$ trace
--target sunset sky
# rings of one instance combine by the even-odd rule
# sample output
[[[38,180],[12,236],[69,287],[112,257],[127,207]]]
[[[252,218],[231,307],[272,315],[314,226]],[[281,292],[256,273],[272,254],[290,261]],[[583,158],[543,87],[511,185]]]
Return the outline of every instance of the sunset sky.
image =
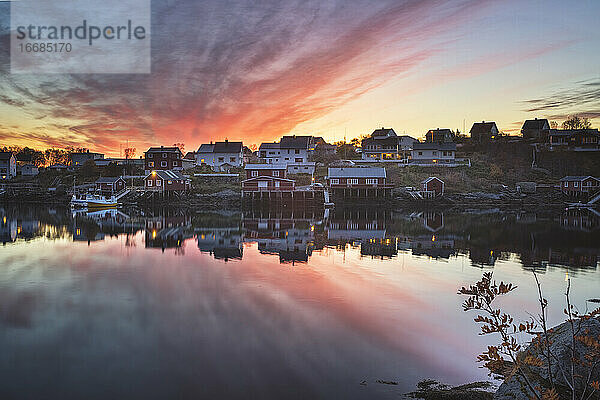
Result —
[[[285,134],[312,134],[333,141],[358,136],[383,126],[420,138],[430,128],[469,129],[474,121],[493,120],[507,133],[517,133],[524,119],[538,117],[561,121],[574,111],[590,118],[596,128],[600,115],[600,32],[597,21],[600,11],[600,1],[485,1],[381,0],[375,1],[287,0],[267,2],[234,1],[158,0],[152,2],[152,73],[147,75],[80,74],[76,75],[11,75],[9,50],[10,2],[0,2],[0,145],[25,145],[39,148],[72,146],[85,147],[116,157],[127,141],[141,153],[151,145],[185,143],[186,150],[195,150],[201,143],[213,140],[243,140],[246,145],[275,140]]]

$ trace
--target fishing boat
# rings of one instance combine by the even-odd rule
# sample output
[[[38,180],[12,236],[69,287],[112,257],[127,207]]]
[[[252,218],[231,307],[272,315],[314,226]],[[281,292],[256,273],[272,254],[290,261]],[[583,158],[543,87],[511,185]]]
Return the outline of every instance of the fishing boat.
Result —
[[[108,208],[117,207],[117,200],[115,196],[103,196],[98,194],[86,193],[80,194],[73,194],[71,202],[71,206],[76,207],[86,207],[90,209]]]

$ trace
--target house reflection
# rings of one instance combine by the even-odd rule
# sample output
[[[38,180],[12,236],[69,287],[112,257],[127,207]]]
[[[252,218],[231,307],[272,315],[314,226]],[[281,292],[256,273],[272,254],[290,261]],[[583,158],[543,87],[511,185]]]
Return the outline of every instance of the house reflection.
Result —
[[[243,246],[244,234],[237,226],[230,228],[195,228],[199,250],[213,255],[215,259],[221,259],[225,261],[232,259],[242,259],[243,253]]]
[[[183,253],[183,246],[186,239],[192,238],[194,234],[191,221],[191,217],[181,212],[175,210],[165,211],[156,216],[147,216],[145,219],[145,248],[160,248],[163,252],[167,249],[172,248],[177,249],[176,253]]]
[[[245,233],[244,241],[257,243],[260,253],[278,255],[281,263],[307,262],[315,247],[315,227],[322,225],[323,211],[286,209],[273,211],[255,210],[243,214],[242,223]]]
[[[398,251],[397,246],[397,238],[387,234],[386,227],[386,219],[390,218],[391,212],[368,209],[340,209],[333,212],[326,226],[326,239],[327,245],[336,247],[341,249],[345,249],[347,245],[354,246],[360,245],[360,255],[383,258],[390,258],[396,256]]]

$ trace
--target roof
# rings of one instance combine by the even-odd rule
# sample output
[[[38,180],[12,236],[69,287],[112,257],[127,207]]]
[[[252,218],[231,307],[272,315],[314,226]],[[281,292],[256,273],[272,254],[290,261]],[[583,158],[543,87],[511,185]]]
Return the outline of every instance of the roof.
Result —
[[[456,151],[456,144],[454,143],[422,143],[418,142],[420,143],[414,143],[413,146],[413,150],[427,150],[431,149],[433,150],[448,151]]]
[[[385,168],[381,167],[329,167],[328,170],[328,178],[348,177],[355,178],[353,177],[376,178],[386,178],[386,172]]]
[[[422,181],[421,183],[424,184],[422,183],[427,183],[435,179],[436,180],[440,181],[440,182],[444,183],[440,178],[436,177],[428,177],[428,178]]]
[[[594,135],[592,134],[597,134],[599,133],[598,129],[550,129],[550,135],[555,136],[570,136],[578,133],[589,134]]]
[[[272,142],[274,143],[268,142],[270,143],[262,143],[260,146],[259,150],[268,149],[279,149],[281,144]]]
[[[288,167],[287,166],[283,164],[246,164],[245,169],[246,170],[284,170]]]
[[[496,124],[495,122],[476,122],[478,123],[474,123],[470,131],[471,134],[484,134],[491,133],[493,126],[497,129]]]
[[[0,160],[9,160],[13,155],[13,153],[11,152],[0,152]]]
[[[562,181],[582,181],[588,178],[591,178],[596,180],[600,180],[600,179],[587,175],[589,176],[566,176],[559,180]]]
[[[146,178],[154,173],[159,177],[163,179],[170,179],[187,180],[187,179],[184,175],[177,171],[169,170],[155,170],[146,175],[145,179]]]
[[[94,182],[96,183],[114,183],[119,180],[123,178],[120,177],[101,177]]]
[[[280,142],[280,148],[291,149],[308,149],[313,138],[312,136],[283,136]]]
[[[189,152],[185,155],[184,159],[193,160],[195,160],[195,157],[196,153],[194,152]]]
[[[269,176],[267,175],[268,176],[251,177],[253,178],[246,179],[241,182],[246,182],[256,180],[266,180],[266,179],[282,181],[295,182],[294,180],[285,178]]]
[[[215,142],[214,149],[214,153],[239,153],[243,150],[242,149],[243,146],[241,141],[239,142],[232,142],[227,141],[223,142]]]
[[[444,129],[437,128],[436,129],[432,129],[427,132],[428,133],[438,133],[451,134],[452,136],[453,132],[449,129],[443,128]]]
[[[546,119],[537,119],[537,118],[533,120],[526,120],[523,125],[522,130],[542,130],[546,124],[549,128],[548,120]]]
[[[381,129],[377,129],[372,132],[371,137],[375,138],[380,137],[397,136],[395,132],[392,128],[386,128],[382,127]]]
[[[146,153],[155,152],[171,152],[180,153],[181,155],[181,150],[177,147],[166,147],[162,146],[160,147],[152,147],[148,149]]]
[[[197,152],[198,153],[213,153],[214,151],[214,147],[215,145],[211,143],[212,144],[202,144],[199,148]]]
[[[30,154],[20,154],[15,156],[16,160],[16,161],[23,162],[32,162],[32,155]]]

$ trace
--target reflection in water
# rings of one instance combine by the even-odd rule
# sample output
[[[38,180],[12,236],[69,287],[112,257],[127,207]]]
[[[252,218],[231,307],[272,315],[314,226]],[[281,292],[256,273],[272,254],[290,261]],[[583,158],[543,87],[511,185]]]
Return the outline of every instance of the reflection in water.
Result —
[[[474,360],[491,339],[478,336],[471,316],[462,313],[456,289],[481,278],[480,268],[493,268],[498,279],[509,280],[519,286],[508,302],[523,317],[536,308],[535,284],[527,270],[538,269],[552,307],[549,317],[553,324],[561,320],[565,267],[573,278],[575,303],[585,305],[585,299],[598,296],[599,217],[593,210],[564,210],[533,213],[491,211],[458,213],[365,209],[192,212],[170,209],[81,211],[57,209],[0,207],[0,236],[5,246],[0,250],[0,369],[0,398],[229,398],[397,398],[422,378],[436,378],[454,384],[486,378]],[[377,379],[399,381],[395,387],[375,383]]]
[[[70,234],[74,241],[93,242],[124,234],[129,240],[138,232],[144,230],[145,248],[177,249],[176,254],[182,254],[186,240],[195,237],[199,251],[207,252],[221,260],[239,260],[243,258],[243,243],[257,243],[261,254],[277,254],[281,262],[307,262],[314,251],[329,247],[342,251],[349,247],[360,247],[361,255],[389,259],[397,257],[399,252],[408,252],[414,255],[445,259],[463,254],[467,255],[475,267],[492,267],[500,260],[507,260],[513,255],[517,255],[524,267],[542,269],[548,265],[596,269],[600,254],[597,243],[600,227],[600,213],[592,209],[570,209],[543,213],[521,212],[505,213],[498,210],[465,213],[433,212],[410,212],[366,209],[312,210],[252,210],[245,212],[202,212],[190,215],[181,210],[163,209],[128,214],[123,210],[78,211],[71,214],[68,210],[11,209],[1,208],[0,213],[0,238],[4,244],[39,237],[58,238]]]

